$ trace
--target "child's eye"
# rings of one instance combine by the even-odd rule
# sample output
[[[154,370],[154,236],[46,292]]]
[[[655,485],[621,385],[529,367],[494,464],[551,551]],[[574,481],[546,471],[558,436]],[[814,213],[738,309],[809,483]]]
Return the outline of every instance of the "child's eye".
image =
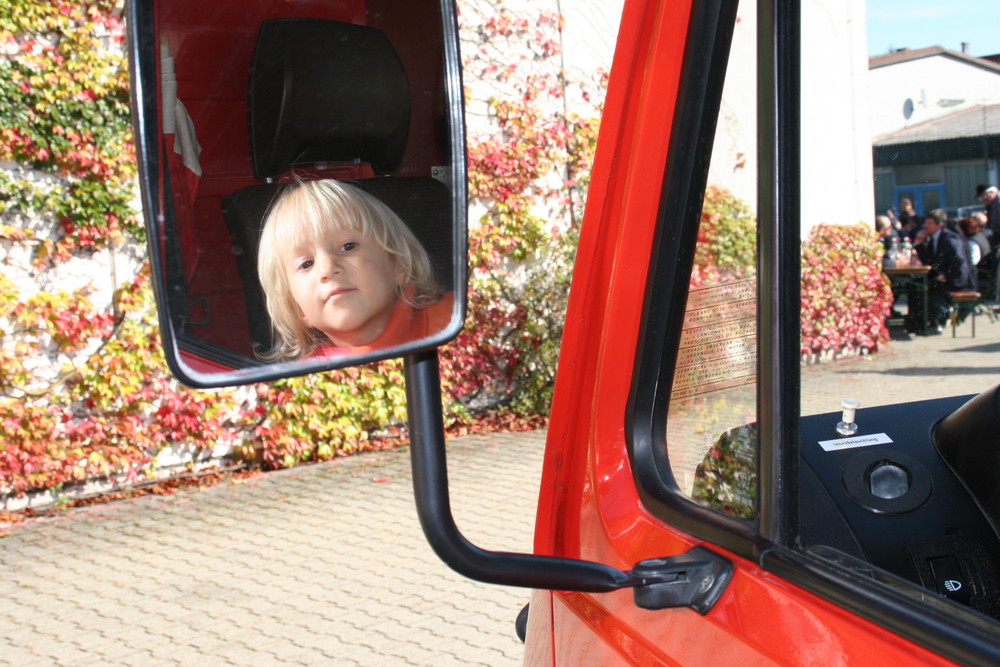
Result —
[[[297,269],[301,271],[303,270],[307,270],[314,265],[314,260],[309,259],[299,261],[297,265]]]
[[[354,250],[360,246],[358,242],[351,241],[342,245],[339,250],[342,252],[349,252]]]

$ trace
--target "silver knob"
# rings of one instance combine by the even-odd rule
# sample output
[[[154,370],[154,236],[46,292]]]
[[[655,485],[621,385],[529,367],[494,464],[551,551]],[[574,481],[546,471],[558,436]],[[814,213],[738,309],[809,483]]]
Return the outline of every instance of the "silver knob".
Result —
[[[842,414],[842,421],[838,422],[836,429],[839,434],[846,436],[855,435],[858,431],[858,425],[854,422],[856,411],[860,406],[860,402],[856,399],[850,398],[846,398],[841,400]]]

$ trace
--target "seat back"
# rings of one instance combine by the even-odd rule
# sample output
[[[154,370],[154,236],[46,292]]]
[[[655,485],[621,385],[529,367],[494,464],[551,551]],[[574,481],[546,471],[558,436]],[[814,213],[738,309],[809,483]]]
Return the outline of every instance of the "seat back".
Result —
[[[410,121],[410,93],[405,68],[383,32],[364,26],[319,19],[282,19],[262,23],[251,67],[249,113],[252,164],[255,177],[268,182],[243,188],[222,199],[222,208],[244,290],[252,348],[259,353],[272,349],[273,338],[264,295],[257,274],[257,249],[266,213],[286,185],[281,182],[291,169],[313,167],[303,177],[335,177],[349,181],[384,202],[405,221],[428,252],[439,283],[447,289],[452,283],[452,252],[451,195],[446,185],[430,177],[392,177],[405,155]],[[374,178],[357,178],[370,165],[369,173],[382,174]]]
[[[1000,484],[997,479],[1000,474],[1000,447],[997,443],[997,434],[1000,429],[1000,385],[978,395],[936,425],[933,434],[934,445],[938,452],[969,492],[999,537],[1000,535]]]
[[[249,93],[249,116],[253,172],[258,179],[275,179],[292,165],[358,161],[370,164],[376,173],[388,174],[399,166],[406,148],[411,108],[409,83],[403,64],[385,34],[375,28],[329,20],[293,18],[263,22],[253,56]]]

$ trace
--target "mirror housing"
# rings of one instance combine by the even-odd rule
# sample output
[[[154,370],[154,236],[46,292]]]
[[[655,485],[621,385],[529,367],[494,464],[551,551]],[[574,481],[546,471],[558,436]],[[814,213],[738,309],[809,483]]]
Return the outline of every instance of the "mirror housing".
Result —
[[[336,3],[289,2],[279,5],[261,0],[223,0],[208,11],[196,0],[130,0],[128,28],[135,136],[148,241],[165,355],[172,372],[187,385],[207,387],[250,383],[371,362],[436,348],[457,335],[464,323],[467,272],[465,138],[456,15],[452,0],[422,0],[403,4],[370,0],[363,15]],[[289,184],[320,179],[347,182],[378,200],[396,214],[425,249],[440,289],[454,298],[442,325],[423,334],[359,348],[338,348],[335,354],[266,361],[276,338],[257,268],[257,250],[267,211]]]

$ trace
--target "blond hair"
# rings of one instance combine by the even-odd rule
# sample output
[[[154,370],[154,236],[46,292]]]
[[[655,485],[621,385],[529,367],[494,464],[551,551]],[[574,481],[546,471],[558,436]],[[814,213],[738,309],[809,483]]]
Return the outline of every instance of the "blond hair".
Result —
[[[397,296],[416,309],[425,307],[440,299],[441,292],[426,252],[405,223],[385,204],[357,187],[333,180],[298,181],[284,190],[274,203],[266,216],[258,250],[258,276],[263,289],[275,339],[275,348],[258,356],[266,360],[296,359],[307,355],[328,339],[322,332],[306,326],[291,295],[287,268],[293,249],[299,245],[323,239],[338,231],[354,230],[373,240],[388,254],[396,269],[407,277],[397,289]],[[413,285],[413,291],[406,290],[407,285]]]

